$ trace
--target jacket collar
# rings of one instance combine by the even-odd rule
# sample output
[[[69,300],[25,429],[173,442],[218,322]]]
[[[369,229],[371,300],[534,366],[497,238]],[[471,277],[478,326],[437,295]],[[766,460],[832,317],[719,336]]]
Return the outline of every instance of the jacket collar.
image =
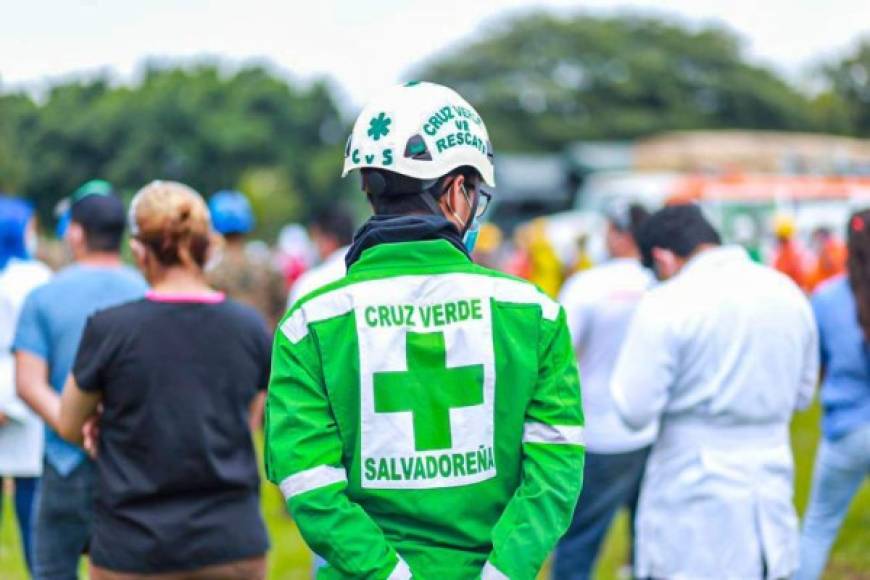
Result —
[[[345,260],[349,270],[366,252],[377,247],[428,241],[445,241],[470,262],[470,257],[455,226],[442,216],[426,215],[388,216],[383,215],[370,218],[355,235],[353,243],[347,253]],[[415,261],[414,266],[425,266],[426,262]],[[407,261],[402,261],[407,265]]]
[[[420,241],[385,243],[374,246],[363,251],[359,259],[350,266],[348,273],[351,274],[376,270],[422,270],[436,267],[470,265],[470,260],[466,254],[458,249],[449,241],[441,239]]]

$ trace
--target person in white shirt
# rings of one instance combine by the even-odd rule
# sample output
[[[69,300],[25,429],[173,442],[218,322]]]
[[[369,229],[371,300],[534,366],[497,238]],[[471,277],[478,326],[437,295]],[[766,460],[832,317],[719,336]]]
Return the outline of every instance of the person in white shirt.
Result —
[[[769,268],[753,263],[741,247],[721,247],[719,235],[695,205],[681,205],[661,209],[646,222],[638,238],[644,263],[667,281],[650,290],[638,306],[612,378],[611,388],[616,408],[627,425],[638,430],[659,422],[659,432],[647,464],[636,519],[635,575],[646,578],[787,578],[796,571],[798,560],[798,523],[793,501],[793,461],[789,437],[789,423],[795,410],[805,408],[811,401],[819,370],[818,338],[809,301],[791,280]]]
[[[30,515],[37,481],[42,472],[44,433],[42,420],[16,395],[13,356],[11,350],[17,322],[25,298],[32,289],[48,281],[51,275],[50,270],[43,264],[31,258],[35,254],[36,231],[32,208],[23,200],[0,196],[0,476],[13,477],[15,482],[15,505],[25,559],[30,569],[31,557]]]
[[[347,271],[345,260],[346,255],[354,236],[354,220],[352,214],[340,205],[328,207],[315,214],[309,226],[309,236],[317,251],[321,263],[302,274],[294,283],[290,290],[287,306],[289,310],[301,298],[345,276]],[[314,573],[326,563],[319,555],[315,554]]]
[[[621,205],[609,211],[606,244],[610,260],[597,267],[575,274],[565,282],[559,298],[565,309],[581,372],[583,406],[586,419],[585,437],[587,454],[584,470],[584,484],[571,525],[557,547],[552,570],[553,578],[559,580],[582,580],[591,576],[603,540],[617,511],[626,506],[633,517],[647,456],[656,434],[656,424],[651,424],[637,432],[624,425],[616,411],[609,389],[610,379],[636,305],[654,282],[652,274],[641,265],[639,252],[634,236],[649,214],[639,205]]]
[[[288,308],[292,307],[295,302],[306,295],[332,282],[343,278],[346,273],[345,256],[354,236],[354,218],[343,206],[331,206],[315,214],[309,227],[309,235],[317,250],[321,263],[301,275],[292,286],[288,298]]]

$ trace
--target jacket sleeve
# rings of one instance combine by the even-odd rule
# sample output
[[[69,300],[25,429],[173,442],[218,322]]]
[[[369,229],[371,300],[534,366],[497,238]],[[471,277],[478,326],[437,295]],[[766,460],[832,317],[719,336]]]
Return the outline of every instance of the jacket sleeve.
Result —
[[[803,296],[801,296],[804,325],[804,347],[801,359],[801,373],[795,408],[799,411],[806,409],[812,403],[820,378],[821,352],[819,330],[812,307]]]
[[[493,550],[482,574],[482,578],[534,579],[545,559],[569,526],[582,486],[585,451],[583,440],[584,419],[581,405],[579,376],[564,311],[561,307],[555,320],[544,320],[538,347],[539,373],[534,393],[526,412],[523,443],[522,481],[492,532]]]
[[[659,420],[668,402],[668,394],[675,379],[680,342],[671,329],[672,323],[671,308],[655,300],[648,294],[640,302],[633,316],[611,377],[610,390],[614,405],[624,424],[634,430],[640,430]]]
[[[268,479],[280,487],[289,510],[306,542],[315,552],[328,561],[332,568],[340,577],[376,579],[410,578],[410,569],[390,545],[379,527],[364,511],[347,496],[347,474],[342,461],[342,446],[336,423],[326,394],[316,338],[308,330],[286,332],[286,323],[276,332],[267,402],[265,459]]]

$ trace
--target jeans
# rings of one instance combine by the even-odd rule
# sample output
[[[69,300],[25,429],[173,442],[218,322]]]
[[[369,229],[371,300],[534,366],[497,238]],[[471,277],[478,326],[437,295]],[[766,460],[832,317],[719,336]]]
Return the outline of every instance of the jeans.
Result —
[[[632,538],[634,517],[641,483],[650,447],[625,453],[607,454],[587,453],[584,471],[584,485],[573,518],[568,530],[556,547],[552,576],[555,580],[578,580],[590,578],[603,540],[617,511],[623,507],[628,507],[631,514]]]
[[[816,459],[810,503],[805,514],[800,546],[800,564],[796,580],[813,580],[821,577],[828,558],[829,552],[847,512],[851,501],[864,480],[870,473],[870,425],[866,425],[834,441],[822,440]]]
[[[39,580],[74,580],[78,578],[79,559],[89,542],[91,531],[96,482],[96,472],[94,464],[86,459],[66,477],[61,476],[50,463],[46,461],[36,504],[33,551],[34,561],[34,579]]]

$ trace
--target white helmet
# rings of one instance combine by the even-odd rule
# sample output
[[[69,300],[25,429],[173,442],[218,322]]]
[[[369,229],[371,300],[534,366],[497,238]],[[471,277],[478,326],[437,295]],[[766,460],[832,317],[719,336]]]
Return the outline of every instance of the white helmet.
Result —
[[[481,118],[470,104],[452,89],[436,84],[424,82],[411,82],[386,91],[366,106],[358,117],[346,147],[342,177],[346,176],[351,170],[363,168],[383,169],[421,180],[437,179],[462,166],[474,167],[488,186],[494,187],[493,153],[487,130]]]

